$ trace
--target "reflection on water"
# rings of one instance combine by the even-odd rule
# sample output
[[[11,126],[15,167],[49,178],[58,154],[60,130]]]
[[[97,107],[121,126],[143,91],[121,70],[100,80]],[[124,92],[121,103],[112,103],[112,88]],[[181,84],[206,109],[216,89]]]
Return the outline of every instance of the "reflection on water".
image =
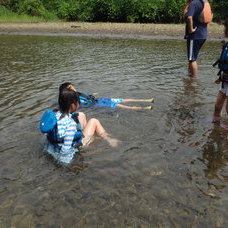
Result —
[[[206,139],[203,143],[201,147],[202,151],[202,155],[199,159],[204,167],[204,174],[207,179],[207,185],[198,186],[200,190],[207,196],[217,199],[222,199],[221,195],[222,191],[226,186],[226,182],[228,181],[227,164],[228,160],[227,141],[228,132],[220,127],[215,125],[215,126],[208,130]]]
[[[176,97],[171,105],[170,110],[173,110],[167,115],[171,115],[169,119],[167,120],[172,122],[171,124],[175,126],[175,130],[180,134],[179,142],[186,143],[190,141],[191,136],[194,136],[198,128],[198,124],[200,120],[200,114],[199,110],[203,104],[200,99],[201,93],[200,84],[199,79],[189,78],[183,78],[183,86],[182,91],[179,91],[176,93]],[[174,117],[175,114],[175,119]]]
[[[1,135],[0,142],[0,227],[158,227],[181,227],[187,224],[191,227],[225,227],[227,223],[227,170],[227,129],[219,126],[213,126],[210,122],[218,87],[213,83],[217,71],[210,66],[217,57],[220,43],[207,42],[199,56],[200,75],[198,79],[187,78],[185,43],[181,40],[144,40],[99,38],[18,36],[0,36],[1,55],[0,59],[1,75],[0,88],[0,131]],[[68,168],[60,166],[43,153],[44,137],[39,133],[38,126],[40,116],[45,109],[55,107],[59,84],[70,81],[83,91],[96,94],[100,97],[149,98],[154,97],[156,101],[152,111],[145,111],[82,109],[88,116],[98,118],[110,134],[121,140],[121,145],[113,150],[102,140],[98,139],[81,153]],[[225,116],[223,122],[228,121]]]
[[[205,175],[208,179],[214,179],[223,180],[228,178],[222,174],[218,174],[226,167],[228,152],[228,140],[227,142],[228,132],[225,130],[223,130],[219,127],[216,126],[210,130],[208,137],[208,139],[206,142],[203,146],[203,160],[206,166],[205,171],[204,169]]]

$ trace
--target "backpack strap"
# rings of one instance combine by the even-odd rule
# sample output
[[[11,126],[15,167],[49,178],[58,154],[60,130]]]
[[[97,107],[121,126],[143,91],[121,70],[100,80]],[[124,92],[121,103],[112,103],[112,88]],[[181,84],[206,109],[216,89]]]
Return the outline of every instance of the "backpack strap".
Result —
[[[71,117],[75,122],[77,125],[77,130],[81,132],[82,132],[82,131],[81,125],[78,118],[79,114],[75,112],[76,113],[73,113]]]
[[[213,18],[213,15],[210,4],[208,0],[200,0],[200,1],[203,5],[203,7],[198,19],[199,19],[199,22],[207,24],[211,22]]]

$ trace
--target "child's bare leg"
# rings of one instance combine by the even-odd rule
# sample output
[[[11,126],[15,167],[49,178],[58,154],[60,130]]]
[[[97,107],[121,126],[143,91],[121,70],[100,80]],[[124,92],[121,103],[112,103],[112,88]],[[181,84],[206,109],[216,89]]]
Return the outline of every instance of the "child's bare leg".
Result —
[[[196,61],[189,61],[189,65],[188,66],[189,72],[191,77],[196,77],[198,73],[198,65]]]
[[[150,106],[145,107],[135,106],[129,106],[121,104],[116,104],[117,107],[125,109],[136,110],[148,109],[152,109],[152,107]]]
[[[221,117],[221,113],[223,105],[226,99],[226,95],[221,92],[219,92],[215,103],[214,114],[214,116],[212,122],[215,123],[220,121]]]
[[[228,97],[226,97],[226,111],[228,115]]]
[[[122,102],[124,103],[127,102],[125,103],[130,102],[154,102],[154,99],[152,98],[148,99],[123,99]]]
[[[84,129],[83,133],[87,136],[91,137],[96,134],[99,136],[101,136],[106,133],[105,129],[104,129],[99,120],[98,120],[94,118],[93,118],[91,119],[90,119]]]
[[[78,118],[78,119],[81,125],[82,129],[84,129],[87,123],[86,116],[83,112],[79,112],[78,115],[79,113]]]
[[[120,108],[126,109],[137,110],[142,110],[142,107],[136,106],[128,106],[120,104],[115,105]]]
[[[83,133],[85,136],[85,145],[87,142],[87,140],[89,140],[96,134],[106,140],[112,147],[116,147],[118,143],[118,140],[111,137],[110,137],[101,124],[100,121],[94,118],[93,118],[89,120],[83,131]]]

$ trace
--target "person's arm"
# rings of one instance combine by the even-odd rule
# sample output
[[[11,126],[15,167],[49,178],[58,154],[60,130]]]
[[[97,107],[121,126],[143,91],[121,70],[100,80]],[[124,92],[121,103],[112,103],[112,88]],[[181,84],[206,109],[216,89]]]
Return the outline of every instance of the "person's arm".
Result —
[[[194,29],[193,24],[193,17],[192,16],[188,16],[187,19],[187,24],[188,32],[191,33],[195,32],[197,28],[196,26]]]
[[[213,82],[216,84],[220,84],[221,82],[221,78],[220,77]]]
[[[187,13],[185,14],[186,18],[187,31],[189,34],[195,32],[197,28],[196,26],[194,29],[194,23],[193,18],[195,15],[197,11],[198,6],[197,5],[195,2],[190,1],[189,4],[190,2]]]
[[[77,92],[76,88],[75,88],[72,84],[68,86],[68,90],[69,89],[73,91]]]

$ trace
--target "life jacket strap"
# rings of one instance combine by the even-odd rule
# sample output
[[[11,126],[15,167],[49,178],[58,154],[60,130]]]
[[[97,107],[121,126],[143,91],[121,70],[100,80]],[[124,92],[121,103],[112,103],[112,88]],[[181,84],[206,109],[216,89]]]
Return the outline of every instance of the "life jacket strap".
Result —
[[[77,125],[77,131],[74,137],[73,141],[74,147],[78,147],[82,145],[82,139],[84,136],[82,132],[81,124],[80,123],[78,119],[78,113],[73,113],[71,117],[75,122]],[[55,144],[64,143],[64,140],[62,139],[58,140],[57,137],[57,125],[56,125],[53,130],[49,133],[47,134],[47,138],[50,143]]]

